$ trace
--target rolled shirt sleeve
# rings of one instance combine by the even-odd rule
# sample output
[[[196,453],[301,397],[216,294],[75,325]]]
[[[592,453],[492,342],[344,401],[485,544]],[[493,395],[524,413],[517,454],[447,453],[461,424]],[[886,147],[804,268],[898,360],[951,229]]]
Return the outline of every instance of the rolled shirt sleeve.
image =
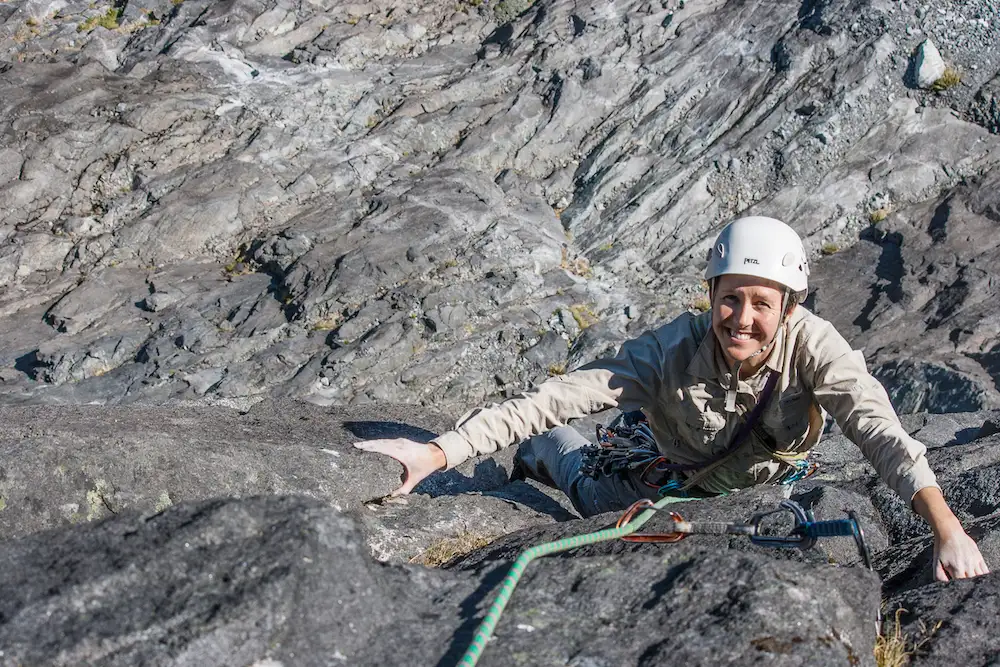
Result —
[[[564,424],[569,420],[613,407],[631,410],[646,404],[659,388],[662,365],[662,348],[657,334],[660,330],[626,342],[614,358],[595,361],[567,374],[553,377],[534,388],[506,401],[474,410],[461,417],[455,429],[431,440],[444,451],[448,470],[476,455],[492,452]]]
[[[911,506],[914,495],[925,487],[940,488],[925,456],[926,448],[904,430],[883,386],[868,372],[863,354],[853,349],[833,325],[824,321],[822,326],[804,342],[805,354],[801,355],[806,377],[811,379],[813,392],[820,405],[833,416],[846,436],[856,443],[884,481]]]

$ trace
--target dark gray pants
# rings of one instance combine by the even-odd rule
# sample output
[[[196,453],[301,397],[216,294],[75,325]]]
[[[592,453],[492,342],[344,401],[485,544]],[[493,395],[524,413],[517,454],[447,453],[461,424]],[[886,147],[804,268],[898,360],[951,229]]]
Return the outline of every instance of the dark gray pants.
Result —
[[[657,490],[646,486],[632,475],[627,477],[618,475],[604,476],[594,479],[579,473],[582,456],[579,449],[590,442],[571,427],[563,426],[522,442],[519,448],[519,455],[523,464],[534,473],[535,477],[549,478],[568,496],[574,507],[584,518],[602,513],[623,510],[641,498],[657,499]]]

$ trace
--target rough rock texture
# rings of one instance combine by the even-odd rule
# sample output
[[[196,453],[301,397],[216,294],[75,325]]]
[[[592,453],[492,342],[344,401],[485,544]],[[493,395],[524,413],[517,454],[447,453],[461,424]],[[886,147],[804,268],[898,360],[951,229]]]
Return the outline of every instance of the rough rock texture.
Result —
[[[314,500],[268,497],[181,505],[151,516],[131,515],[55,533],[44,533],[0,545],[0,660],[3,664],[100,665],[456,664],[502,567],[483,573],[381,565],[365,554],[356,524]],[[809,567],[753,554],[664,552],[657,556],[582,557],[568,561],[542,561],[531,567],[484,655],[482,665],[653,665],[669,658],[689,664],[746,664],[759,661],[782,665],[873,664],[874,612],[879,602],[873,574],[857,568]],[[642,631],[652,627],[671,627],[670,633]]]
[[[223,408],[184,406],[7,406],[0,410],[5,429],[0,439],[0,614],[0,664],[188,665],[323,664],[328,657],[354,664],[456,664],[510,562],[528,546],[611,526],[617,514],[576,520],[561,495],[523,482],[508,483],[511,449],[429,478],[406,498],[384,498],[398,481],[399,465],[349,447],[356,438],[404,436],[429,439],[442,417],[407,406],[324,408],[307,404],[262,402],[245,415]],[[956,618],[960,641],[981,622],[985,632],[996,632],[993,621],[966,621],[964,607],[946,606],[950,589],[930,584],[931,540],[906,506],[890,497],[853,444],[832,434],[816,450],[823,472],[790,488],[762,487],[674,506],[686,519],[740,522],[778,505],[787,492],[821,519],[843,518],[848,510],[857,511],[883,585],[862,567],[852,538],[825,538],[811,551],[753,546],[746,538],[694,536],[671,546],[610,541],[540,560],[528,570],[482,660],[485,665],[653,665],[680,656],[687,664],[871,664],[876,615],[883,598],[906,605],[914,594],[923,606],[905,624]],[[992,567],[1000,567],[1000,513],[993,502],[998,429],[996,412],[906,416],[906,429],[926,441],[943,487]],[[773,534],[785,534],[791,525],[786,515],[772,517],[763,527]],[[968,609],[987,608],[992,598],[971,596]],[[642,530],[657,531],[667,515],[658,515]],[[431,571],[409,563],[444,564]],[[670,627],[671,633],[650,633],[648,627]],[[219,494],[263,497],[218,499]]]
[[[1000,574],[991,574],[974,580],[932,585],[889,599],[889,610],[904,609],[900,616],[903,631],[922,643],[911,664],[924,666],[973,665],[995,664],[1000,652],[1000,642],[996,633],[991,627],[993,621],[1000,616]]]
[[[669,546],[618,541],[605,542],[586,546],[554,558],[570,559],[580,556],[607,556],[628,553],[659,554],[666,548],[684,553],[701,551],[707,547],[751,552],[781,559],[815,563],[858,564],[860,554],[851,538],[839,538],[820,541],[815,549],[803,551],[797,549],[777,550],[752,544],[744,537],[699,535]],[[621,513],[614,513],[571,522],[525,530],[498,540],[458,561],[458,567],[469,568],[499,560],[511,561],[523,550],[536,544],[586,532],[592,532],[615,523]],[[744,522],[756,513],[775,509],[784,496],[780,487],[761,487],[741,491],[730,496],[676,504],[672,509],[691,521],[713,521]],[[793,494],[792,498],[813,511],[818,520],[846,518],[846,509],[856,509],[873,553],[884,550],[888,543],[870,504],[863,497],[830,487],[820,486],[802,494]],[[768,520],[763,526],[775,534],[786,534],[791,526],[790,514],[783,514]],[[662,523],[670,518],[665,514],[652,518],[643,528],[643,532],[662,532]]]
[[[573,512],[530,484],[518,481],[493,491],[432,497],[417,495],[388,499],[377,505],[369,505],[361,516],[365,526],[369,547],[377,558],[388,561],[420,560],[425,556],[435,557],[435,548],[442,551],[441,560],[448,560],[469,548],[462,546],[463,538],[473,546],[525,528],[577,518]]]
[[[827,258],[828,273],[815,276],[814,291],[808,302],[817,313],[833,322],[855,346],[864,348],[873,372],[886,386],[897,408],[903,412],[962,412],[997,406],[999,374],[993,364],[998,360],[1000,317],[993,305],[996,269],[1000,260],[1000,237],[995,233],[1000,216],[1000,172],[994,172],[982,180],[958,185],[936,199],[894,214],[869,228],[856,246]]]
[[[463,524],[475,520],[494,527],[491,536],[526,525],[518,516],[566,516],[550,498],[529,486],[510,491],[511,497],[482,498],[469,516],[460,507],[447,507],[447,495],[468,491],[489,492],[507,485],[513,449],[489,459],[474,461],[424,482],[418,489],[442,511],[430,525],[416,512],[408,526],[393,518],[384,529],[378,519],[380,499],[398,486],[401,467],[390,459],[363,453],[350,446],[353,441],[378,437],[407,437],[426,441],[450,424],[432,412],[383,405],[376,408],[324,409],[305,404],[267,402],[244,415],[225,408],[186,406],[167,408],[109,407],[105,408],[2,407],[0,415],[0,539],[24,535],[38,530],[98,519],[126,511],[156,512],[175,503],[214,497],[296,493],[320,499],[341,510],[363,512],[372,541],[382,543],[381,553],[392,553],[395,558],[409,557],[432,541],[461,532]],[[451,528],[444,517],[448,510],[456,514]],[[406,537],[407,530],[424,538]]]
[[[996,207],[996,76],[1000,66],[1000,29],[993,0],[906,6],[868,0],[799,3],[572,1],[294,3],[284,0],[101,2],[14,0],[0,6],[0,400],[6,403],[158,403],[181,398],[244,407],[267,396],[294,396],[325,405],[383,401],[429,404],[455,412],[606,353],[623,340],[699,302],[704,250],[722,222],[745,210],[786,218],[805,236],[819,281],[861,274],[849,312],[900,302],[891,247],[877,277],[870,252],[855,255],[851,273],[819,254],[854,244],[870,220],[892,210],[888,243],[917,249],[942,208],[971,201],[972,229]],[[934,309],[926,323],[878,328],[901,332],[894,350],[861,337],[906,410],[956,411],[998,404],[992,321],[959,305],[964,284],[987,304],[994,293],[967,264],[980,250],[958,248],[950,220],[938,248],[958,251],[958,261],[933,260],[939,270],[907,312]],[[961,74],[961,84],[936,93],[908,88],[909,54],[929,37]],[[918,344],[957,329],[962,362],[952,366],[924,355]],[[928,385],[935,400],[914,399]]]
[[[785,218],[801,233],[813,258],[811,307],[835,323],[871,362],[912,431],[927,443],[943,489],[995,569],[1000,567],[998,464],[1000,389],[1000,319],[996,314],[1000,209],[1000,27],[996,0],[911,5],[878,0],[748,3],[731,0],[542,0],[369,2],[8,0],[0,9],[0,540],[0,664],[131,665],[455,664],[509,562],[525,545],[606,526],[615,516],[573,521],[563,498],[529,483],[508,483],[512,450],[428,479],[411,498],[385,499],[401,472],[397,463],[350,449],[353,439],[402,435],[426,440],[484,397],[499,397],[614,350],[621,341],[702,302],[704,251],[724,221],[747,211]],[[706,536],[668,547],[612,543],[533,564],[483,658],[487,665],[871,664],[879,590],[847,539],[825,539],[814,552],[776,551]],[[995,662],[995,577],[947,586],[927,583],[931,544],[925,528],[834,427],[815,452],[823,471],[791,492],[823,519],[858,510],[891,603],[912,606],[907,629],[944,620],[926,661]],[[677,507],[688,518],[741,520],[780,501],[782,490],[767,488]],[[912,53],[930,39],[956,75],[929,90],[915,88]],[[451,562],[435,571],[405,562]]]

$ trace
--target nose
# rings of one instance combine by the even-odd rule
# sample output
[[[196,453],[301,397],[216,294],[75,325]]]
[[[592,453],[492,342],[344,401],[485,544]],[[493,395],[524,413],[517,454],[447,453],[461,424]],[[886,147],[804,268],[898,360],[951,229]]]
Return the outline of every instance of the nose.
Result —
[[[741,329],[750,329],[753,323],[753,315],[752,310],[745,301],[741,301],[737,307],[736,312],[734,313],[736,321],[737,321]]]

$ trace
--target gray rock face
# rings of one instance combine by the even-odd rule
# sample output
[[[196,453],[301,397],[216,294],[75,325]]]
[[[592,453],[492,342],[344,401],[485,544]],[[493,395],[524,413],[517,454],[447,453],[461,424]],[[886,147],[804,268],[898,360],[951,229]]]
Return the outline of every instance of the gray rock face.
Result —
[[[271,497],[178,506],[153,516],[125,516],[53,534],[45,533],[0,545],[0,637],[4,663],[133,665],[138,664],[215,665],[328,664],[331,659],[355,665],[455,663],[464,651],[477,616],[503,568],[476,575],[467,571],[379,565],[366,555],[356,524],[316,501]],[[633,555],[541,561],[529,569],[480,665],[591,664],[655,664],[673,655],[689,664],[745,664],[749,655],[778,664],[873,664],[874,612],[879,602],[873,574],[855,568],[809,567],[753,554],[665,554],[659,557]],[[671,633],[635,631],[644,627],[672,627]]]
[[[385,542],[382,552],[402,550],[404,540],[393,540],[388,527],[381,533],[376,512],[367,511],[365,503],[378,500],[397,487],[402,468],[390,459],[368,455],[350,446],[357,440],[381,437],[406,437],[427,441],[450,424],[436,413],[424,412],[421,420],[413,409],[385,406],[328,411],[295,403],[261,403],[245,416],[229,409],[188,406],[169,408],[132,407],[104,408],[3,407],[0,414],[4,428],[0,435],[0,540],[46,529],[99,519],[128,511],[153,512],[179,502],[215,497],[294,493],[323,500],[335,508],[372,515],[369,527],[373,542]],[[418,489],[433,496],[469,491],[488,492],[507,485],[513,450],[506,450],[493,459],[477,460],[426,481]],[[524,525],[513,518],[529,506],[497,498],[489,510],[480,507],[474,514],[482,523],[497,523],[492,535]],[[520,497],[547,513],[557,511],[545,495],[524,488]],[[417,517],[413,518],[414,531],[434,530]],[[438,538],[449,533],[438,525]],[[425,547],[431,538],[416,542]]]
[[[177,406],[4,407],[0,411],[6,429],[0,440],[0,664],[217,665],[324,664],[331,654],[357,665],[409,663],[456,664],[512,560],[528,546],[606,528],[618,519],[617,514],[575,520],[563,497],[523,482],[508,483],[511,449],[429,478],[407,498],[384,498],[398,482],[398,464],[350,448],[354,439],[402,436],[426,440],[445,425],[433,412],[384,405],[323,409],[307,404],[262,402],[245,414],[220,408]],[[949,589],[930,583],[931,538],[900,500],[892,502],[853,444],[833,434],[817,450],[823,472],[790,488],[790,495],[821,519],[839,519],[856,510],[883,583],[862,567],[852,538],[825,538],[808,551],[755,546],[744,537],[696,536],[668,545],[604,542],[540,560],[529,567],[482,659],[484,665],[588,664],[652,665],[680,657],[690,664],[873,664],[874,622],[882,599],[917,610],[903,620],[915,639],[919,622],[954,621],[957,634],[941,634],[943,656],[952,641],[974,641],[976,627],[965,609],[990,609],[990,589],[972,589],[968,606],[949,607]],[[942,487],[991,567],[1000,565],[995,469],[999,445],[994,412],[908,416],[904,426],[926,442]],[[739,522],[778,505],[788,489],[762,486],[726,496],[673,505],[687,520]],[[787,515],[772,517],[763,527],[774,535],[791,528]],[[642,531],[662,530],[666,514],[654,517]],[[407,563],[445,564],[437,570]],[[645,631],[650,627],[670,627],[671,633]]]
[[[913,659],[912,664],[930,667],[960,664],[990,664],[1000,650],[996,634],[986,628],[986,624],[1000,615],[1000,575],[991,574],[972,580],[935,584],[889,599],[889,609],[906,609],[900,616],[902,630],[916,640],[924,640],[921,649]]]
[[[630,553],[659,554],[665,549],[685,553],[702,552],[705,548],[728,549],[809,563],[858,564],[859,554],[852,538],[822,540],[814,550],[802,551],[796,549],[780,550],[754,545],[746,537],[698,535],[668,546],[620,541],[603,542],[578,548],[569,554],[555,557],[570,559],[580,556],[610,556]],[[537,544],[588,532],[594,532],[615,522],[621,513],[615,513],[572,522],[534,528],[504,537],[458,561],[457,566],[464,568],[478,567],[497,561],[511,561],[522,551]],[[742,522],[759,512],[775,509],[783,498],[782,489],[774,487],[762,487],[741,491],[726,497],[679,503],[671,509],[690,521]],[[870,504],[862,497],[833,487],[819,486],[791,497],[815,513],[818,520],[846,518],[845,509],[856,509],[872,551],[882,551],[887,545],[886,537]],[[785,514],[768,521],[764,527],[775,534],[786,534],[791,528],[791,515]],[[663,522],[669,519],[667,513],[653,518],[643,528],[643,532],[662,532]]]
[[[997,76],[987,82],[977,91],[970,107],[970,115],[972,119],[994,134],[1000,134],[1000,71]]]
[[[381,560],[398,562],[405,561],[423,562],[429,559],[447,561],[467,549],[525,528],[576,518],[575,514],[541,491],[524,482],[515,482],[493,491],[432,497],[417,495],[385,500],[378,504],[369,504],[361,515],[369,547],[374,555]]]
[[[262,498],[245,501],[218,501],[181,507],[151,516],[131,516],[61,533],[54,542],[44,535],[4,544],[0,560],[4,563],[1,639],[4,663],[133,665],[138,664],[245,665],[269,658],[283,664],[318,664],[331,658],[352,664],[391,664],[391,646],[377,639],[381,632],[412,634],[406,628],[421,617],[420,610],[431,611],[431,599],[450,592],[459,599],[473,590],[470,579],[423,569],[383,568],[366,555],[355,523],[318,502],[291,498]],[[444,648],[434,639],[409,648],[415,660],[426,665]],[[458,626],[457,606],[441,607],[435,613],[449,618],[448,626]]]
[[[998,406],[996,336],[998,321],[990,296],[995,288],[992,268],[1000,258],[1000,240],[994,232],[998,215],[997,180],[995,172],[983,177],[980,185],[960,185],[922,207],[898,212],[870,228],[859,244],[826,260],[831,273],[818,275],[813,282],[815,290],[808,303],[822,316],[832,321],[854,346],[864,349],[873,373],[881,380],[901,411],[965,412]]]
[[[873,213],[889,209],[917,230],[931,227],[941,202],[968,199],[996,208],[990,173],[1000,156],[992,99],[1000,60],[1000,33],[988,0],[929,8],[919,19],[876,2],[741,6],[724,3],[568,2],[316,4],[235,0],[99,4],[14,0],[0,11],[0,72],[5,128],[0,139],[0,397],[4,403],[161,403],[179,399],[245,407],[264,398],[296,397],[329,406],[385,401],[431,405],[454,413],[592,359],[699,302],[704,250],[722,222],[742,212],[766,213],[792,221],[813,253],[854,244]],[[996,357],[984,343],[996,333],[987,317],[948,315],[962,284],[979,284],[969,258],[985,276],[995,270],[994,259],[954,245],[951,233],[945,245],[961,258],[953,270],[944,260],[913,307],[941,303],[925,327],[907,328],[917,341],[938,317],[943,336],[958,328],[963,365],[914,355],[905,348],[870,350],[905,410],[957,410],[996,404]],[[907,89],[905,79],[910,53],[930,36],[962,73],[962,84],[938,93]],[[817,281],[860,275],[849,312],[857,312],[884,287],[871,254],[860,253],[848,273],[834,258],[815,262]],[[908,249],[920,233],[898,228]]]

